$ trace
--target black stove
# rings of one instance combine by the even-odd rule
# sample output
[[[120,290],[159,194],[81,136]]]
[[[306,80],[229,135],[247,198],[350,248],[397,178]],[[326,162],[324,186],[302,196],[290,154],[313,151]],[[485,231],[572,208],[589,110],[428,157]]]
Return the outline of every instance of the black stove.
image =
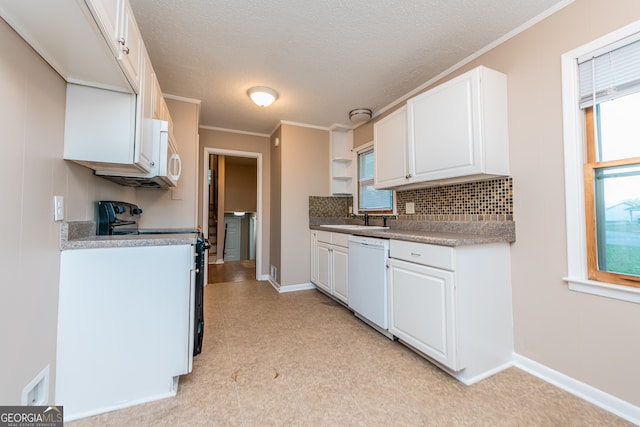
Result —
[[[165,234],[197,234],[195,248],[195,269],[196,273],[194,323],[194,356],[200,353],[202,349],[204,323],[203,302],[204,274],[206,266],[206,252],[210,247],[209,242],[199,230],[195,229],[174,228],[154,229],[139,229],[139,223],[143,210],[135,204],[119,201],[100,201],[97,205],[97,235],[132,235]]]

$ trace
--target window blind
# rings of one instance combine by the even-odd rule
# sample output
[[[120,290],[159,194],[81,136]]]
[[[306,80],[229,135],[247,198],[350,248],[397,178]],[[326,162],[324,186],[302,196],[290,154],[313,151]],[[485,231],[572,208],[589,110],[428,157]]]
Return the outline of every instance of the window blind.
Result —
[[[374,154],[373,149],[359,154],[358,176],[359,186],[359,210],[364,211],[388,211],[392,210],[393,204],[392,190],[376,190],[374,187]]]
[[[594,94],[597,102],[603,102],[640,91],[640,34],[637,34],[593,52],[578,59],[579,68],[580,102],[580,108],[587,108],[594,105]]]

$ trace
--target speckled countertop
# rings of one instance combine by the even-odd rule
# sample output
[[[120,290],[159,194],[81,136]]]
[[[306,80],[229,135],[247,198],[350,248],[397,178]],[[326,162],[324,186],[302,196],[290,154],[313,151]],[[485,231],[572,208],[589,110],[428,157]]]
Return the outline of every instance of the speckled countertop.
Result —
[[[310,229],[381,238],[415,242],[454,247],[494,243],[511,243],[515,241],[515,223],[511,221],[412,221],[390,220],[388,229],[366,229],[348,230],[341,228],[331,228],[330,224],[361,224],[361,221],[357,221],[334,218],[310,218]]]
[[[63,222],[61,228],[61,250],[85,249],[100,248],[135,247],[176,245],[187,245],[196,243],[196,234],[157,234],[135,235],[101,236],[96,236],[96,223],[93,221],[74,221],[72,222]]]

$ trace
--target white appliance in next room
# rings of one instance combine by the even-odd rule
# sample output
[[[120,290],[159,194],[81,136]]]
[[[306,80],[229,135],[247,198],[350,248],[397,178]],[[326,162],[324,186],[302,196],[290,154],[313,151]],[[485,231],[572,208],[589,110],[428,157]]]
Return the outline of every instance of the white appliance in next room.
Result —
[[[168,121],[159,120],[153,120],[153,150],[150,173],[126,172],[114,172],[102,170],[94,172],[98,175],[122,185],[137,187],[166,188],[176,187],[181,174],[182,164],[172,135],[169,131]]]
[[[386,336],[393,339],[393,335],[388,331],[387,282],[387,273],[386,266],[389,255],[389,240],[362,236],[349,235],[348,292],[348,306],[353,309],[355,315]]]

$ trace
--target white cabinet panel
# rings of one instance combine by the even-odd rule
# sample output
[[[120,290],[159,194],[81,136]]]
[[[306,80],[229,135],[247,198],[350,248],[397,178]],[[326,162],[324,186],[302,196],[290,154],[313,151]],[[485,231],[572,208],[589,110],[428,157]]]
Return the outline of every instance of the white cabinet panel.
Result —
[[[390,332],[413,347],[446,366],[456,371],[461,369],[457,358],[456,343],[456,324],[455,292],[453,280],[453,273],[392,259],[388,261],[389,269],[389,280]]]
[[[348,249],[340,246],[333,246],[332,250],[333,252],[333,277],[334,281],[333,285],[333,295],[347,304],[348,301],[348,279],[349,275],[348,268]]]
[[[311,230],[311,282],[326,293],[343,302],[348,304],[348,234],[327,232],[325,231]]]
[[[61,252],[61,262],[57,347],[56,404],[65,406],[65,418],[74,419],[173,395],[176,391],[175,377],[190,372],[190,345],[192,349],[193,312],[194,248],[190,245],[166,246],[70,250]],[[117,272],[117,274],[100,274],[96,272]]]
[[[122,67],[134,90],[138,93],[141,85],[141,64],[143,60],[143,53],[144,47],[141,34],[140,33],[132,10],[128,1],[125,0],[123,17],[120,37],[121,48],[118,59],[121,63]]]
[[[310,237],[310,252],[311,256],[310,265],[311,268],[310,277],[312,283],[317,283],[318,277],[318,250],[317,246],[318,242],[317,236],[317,232],[311,230]]]
[[[474,86],[470,75],[445,87],[435,89],[409,102],[409,131],[410,149],[414,151],[411,157],[415,180],[429,179],[433,174],[444,171],[449,176],[455,173],[463,175],[480,172],[475,161],[480,153],[479,138],[473,136],[479,133],[478,124],[477,95],[472,93]]]
[[[331,245],[323,242],[319,242],[317,248],[317,260],[318,272],[316,285],[327,293],[332,294],[331,279],[332,274],[331,257]]]
[[[112,170],[149,172],[149,164],[140,164],[135,152],[136,126],[136,95],[79,85],[67,84],[67,106],[66,104],[64,158],[76,161],[97,170],[108,168]]]
[[[57,1],[45,0],[31,0],[27,1],[0,1],[0,15],[68,82],[83,84],[123,91],[132,91],[119,65],[114,51],[105,41],[105,37],[96,24],[96,20],[91,16],[94,11],[90,11],[84,0]],[[118,14],[116,2],[111,0],[104,4],[105,23],[114,18],[114,14]]]
[[[408,117],[408,136],[410,167],[414,182],[429,182],[434,181],[457,182],[509,175],[508,152],[507,85],[505,74],[483,67],[478,67],[407,101]]]
[[[137,101],[138,103],[137,113],[138,117],[137,136],[137,142],[135,146],[135,156],[138,160],[139,164],[146,165],[151,169],[151,163],[153,159],[153,109],[154,111],[153,102],[155,90],[155,76],[151,62],[146,51],[143,52],[141,89],[142,89]]]
[[[403,241],[391,240],[388,265],[389,297],[389,330],[403,342],[441,365],[447,372],[466,384],[472,384],[511,365],[513,346],[509,245],[504,243],[457,247],[447,247]]]
[[[409,183],[408,163],[407,154],[407,112],[406,107],[402,107],[374,124],[374,151],[375,155],[374,160],[374,184],[376,188],[389,188]]]
[[[121,25],[123,14],[124,0],[86,0],[86,3],[95,19],[115,57],[119,56],[121,49],[121,45],[119,41],[120,35],[119,25]]]
[[[143,55],[144,48],[141,35],[128,0],[85,0],[106,41],[136,94],[140,92]]]
[[[411,188],[471,181],[509,175],[507,99],[506,75],[483,67],[479,67],[408,100],[407,105],[374,124],[374,149],[376,153],[375,178],[376,188]]]

